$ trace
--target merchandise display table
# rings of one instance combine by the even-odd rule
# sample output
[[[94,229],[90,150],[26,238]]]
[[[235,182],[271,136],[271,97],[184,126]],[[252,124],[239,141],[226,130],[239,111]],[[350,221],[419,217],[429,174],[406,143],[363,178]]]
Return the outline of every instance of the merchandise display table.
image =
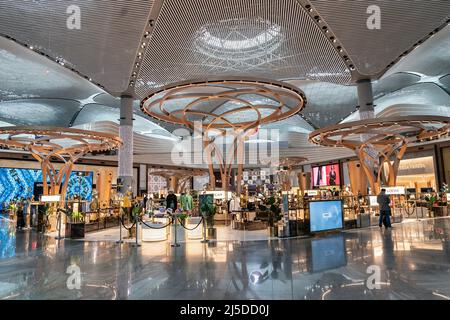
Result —
[[[168,239],[169,227],[162,228],[169,223],[169,218],[155,218],[152,220],[144,220],[147,225],[141,224],[141,238],[143,242],[149,242],[164,241]]]
[[[203,228],[202,224],[198,225],[202,219],[202,217],[191,217],[187,220],[186,227],[186,228],[190,229],[194,229],[192,230],[186,230],[187,232],[187,239],[202,239],[203,237]]]

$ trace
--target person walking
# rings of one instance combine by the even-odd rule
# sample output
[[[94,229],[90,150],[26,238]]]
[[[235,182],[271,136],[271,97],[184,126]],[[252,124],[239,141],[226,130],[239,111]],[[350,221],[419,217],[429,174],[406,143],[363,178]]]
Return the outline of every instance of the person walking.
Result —
[[[391,214],[390,201],[391,203],[390,198],[386,193],[386,189],[382,188],[380,193],[377,197],[377,202],[379,205],[380,212],[379,223],[379,227],[382,228],[383,223],[385,227],[386,228],[392,228],[390,218]]]

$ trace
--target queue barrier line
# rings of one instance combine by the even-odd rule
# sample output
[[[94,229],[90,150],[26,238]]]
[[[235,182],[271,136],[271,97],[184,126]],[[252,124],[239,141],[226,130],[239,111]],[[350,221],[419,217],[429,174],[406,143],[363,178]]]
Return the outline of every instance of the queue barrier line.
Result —
[[[119,219],[122,225],[125,229],[129,231],[130,230],[134,227],[136,223],[136,218],[135,220],[131,226],[129,227],[125,226],[124,222],[121,216],[119,216]]]
[[[172,218],[171,221],[169,223],[162,227],[153,227],[149,225],[142,220],[143,219],[139,217],[139,221],[146,226],[151,229],[163,229],[169,226],[173,223],[173,222]]]
[[[203,221],[205,219],[202,217],[198,224],[193,228],[192,229],[185,227],[182,223],[181,218],[180,220],[177,216],[178,221],[179,221],[181,226],[185,229],[189,231],[192,231],[198,228]]]

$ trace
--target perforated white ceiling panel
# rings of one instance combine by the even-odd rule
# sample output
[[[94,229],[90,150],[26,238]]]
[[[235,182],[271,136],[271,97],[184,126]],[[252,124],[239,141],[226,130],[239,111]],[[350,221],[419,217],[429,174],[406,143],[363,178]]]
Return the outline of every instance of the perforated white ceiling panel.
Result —
[[[214,77],[225,75],[261,76],[267,78],[280,80],[289,78],[302,79],[306,78],[339,83],[348,83],[351,79],[351,75],[343,60],[329,41],[298,1],[294,0],[165,0],[155,25],[136,83],[136,92],[143,98],[153,89],[172,83],[190,79]]]
[[[442,27],[449,18],[450,10],[450,1],[444,0],[368,0],[348,1],[310,0],[311,3],[328,25],[342,44],[360,73],[368,75],[376,74],[384,71],[387,66],[415,44],[437,28]],[[372,5],[378,6],[380,15],[372,17],[380,20],[370,20],[371,16],[378,13],[372,8],[368,7]],[[377,21],[381,22],[378,30]],[[368,19],[370,27],[368,27]]]
[[[138,47],[152,7],[155,0],[111,1],[102,1],[78,0],[68,1],[36,0],[32,1],[20,0],[0,0],[0,34],[9,36],[24,44],[29,45],[89,77],[104,86],[110,91],[119,92],[126,90]],[[77,6],[79,10],[80,29],[70,29],[67,22],[72,28],[77,26],[71,18],[77,11],[70,10],[70,6]]]

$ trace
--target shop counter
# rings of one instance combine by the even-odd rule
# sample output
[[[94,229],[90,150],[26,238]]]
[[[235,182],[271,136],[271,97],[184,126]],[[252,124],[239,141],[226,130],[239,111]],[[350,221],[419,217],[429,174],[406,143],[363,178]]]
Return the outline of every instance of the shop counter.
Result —
[[[145,222],[144,220],[145,224],[141,224],[141,238],[143,242],[149,242],[164,241],[168,239],[168,227],[162,228],[169,223],[169,219],[165,218],[156,218],[152,221],[150,220]]]
[[[187,220],[186,227],[187,229],[191,229],[196,228],[193,230],[186,230],[188,239],[202,239],[203,237],[203,226],[200,222],[202,219],[202,217],[191,217]]]

